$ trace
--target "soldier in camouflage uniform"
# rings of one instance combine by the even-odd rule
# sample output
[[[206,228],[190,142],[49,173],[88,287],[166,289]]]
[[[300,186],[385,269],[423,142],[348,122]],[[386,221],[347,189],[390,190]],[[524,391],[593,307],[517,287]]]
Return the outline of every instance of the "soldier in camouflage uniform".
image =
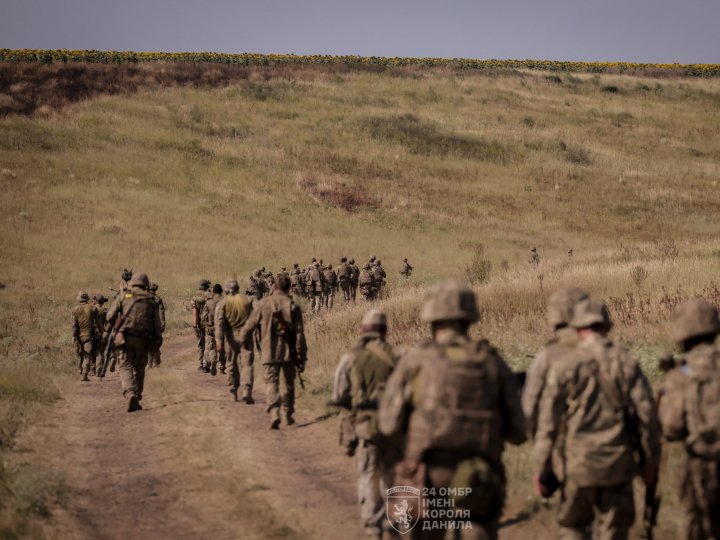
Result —
[[[530,256],[529,263],[535,265],[539,265],[540,259],[536,247],[532,247]]]
[[[570,325],[577,330],[580,342],[574,354],[564,355],[551,363],[541,401],[534,449],[535,473],[533,480],[538,496],[547,496],[546,471],[552,468],[552,454],[556,451],[565,458],[558,519],[560,539],[583,540],[588,529],[594,526],[593,538],[625,540],[635,517],[632,479],[639,471],[647,485],[656,482],[660,451],[659,430],[651,387],[636,361],[625,350],[608,339],[607,334],[612,326],[606,306],[602,302],[585,299],[575,305]],[[636,451],[644,457],[644,469],[640,471],[634,456]]]
[[[238,342],[245,344],[251,343],[252,335],[256,328],[260,329],[261,341],[261,352],[266,390],[267,409],[271,416],[271,429],[279,429],[281,406],[288,426],[294,424],[295,379],[297,371],[303,372],[307,356],[307,352],[301,308],[289,297],[290,281],[283,276],[278,279],[275,292],[258,303],[239,335]],[[292,348],[296,354],[297,365],[293,360]],[[283,380],[283,391],[279,390],[281,376]]]
[[[413,268],[409,263],[407,258],[405,258],[401,266],[400,275],[406,279],[410,278],[412,274]]]
[[[306,282],[308,297],[312,311],[320,311],[322,296],[325,285],[324,280],[324,276],[320,269],[320,266],[318,262],[314,262],[312,267],[308,272],[306,276]]]
[[[218,362],[219,360],[221,373],[225,373],[226,357],[224,353],[218,354],[217,342],[215,336],[215,311],[218,303],[221,301],[223,289],[220,284],[215,284],[211,290],[212,297],[205,303],[201,316],[201,320],[204,326],[206,334],[205,343],[206,341],[205,359],[210,365],[210,372],[212,376],[216,376],[218,369]],[[220,347],[220,351],[224,351],[224,347]]]
[[[531,366],[528,371],[522,394],[522,404],[528,430],[528,436],[530,440],[534,439],[537,425],[538,411],[543,390],[545,386],[547,373],[550,365],[556,358],[560,358],[567,354],[572,354],[579,341],[576,330],[569,326],[574,307],[578,302],[588,298],[588,294],[580,289],[565,287],[557,290],[549,297],[547,307],[547,319],[554,336],[536,355]]]
[[[109,299],[101,294],[97,294],[94,299],[94,303],[97,310],[97,319],[96,326],[97,332],[96,355],[96,361],[91,367],[91,374],[96,376],[98,370],[102,367],[105,361],[105,349],[107,345],[107,337],[106,333],[108,329],[107,317],[108,309],[107,303]]]
[[[231,280],[226,283],[225,287],[227,294],[217,302],[214,319],[217,340],[218,354],[225,354],[225,347],[227,343],[227,357],[228,385],[234,401],[238,401],[238,389],[242,387],[242,401],[248,404],[254,403],[252,396],[254,381],[254,363],[253,338],[252,333],[244,334],[243,330],[252,311],[252,299],[240,294],[237,281]]]
[[[140,404],[143,395],[145,370],[149,353],[159,349],[162,342],[161,324],[158,306],[153,295],[148,291],[149,283],[147,275],[139,273],[133,276],[129,283],[130,289],[124,293],[121,299],[113,305],[108,314],[108,319],[113,320],[117,317],[121,317],[116,337],[116,343],[123,394],[128,400],[128,413],[143,409]]]
[[[358,443],[355,458],[356,467],[359,475],[357,488],[362,524],[369,535],[379,536],[383,528],[385,514],[384,495],[391,482],[391,466],[403,456],[399,455],[400,441],[385,439],[377,430],[377,409],[388,379],[398,361],[396,353],[385,340],[387,332],[387,318],[384,313],[372,309],[363,317],[361,342],[351,350],[350,373],[351,415],[355,435]]]
[[[210,285],[208,280],[204,279],[200,281],[198,290],[193,297],[191,301],[192,322],[192,326],[195,332],[197,339],[197,353],[199,362],[198,371],[205,371],[206,373],[210,371],[209,365],[205,360],[205,342],[206,332],[201,320],[200,316],[205,305],[210,296],[208,292]]]
[[[351,288],[352,268],[348,263],[346,257],[342,257],[336,273],[339,289],[342,291],[345,304],[349,303],[351,299]]]
[[[79,303],[72,309],[72,340],[78,355],[78,365],[82,381],[89,381],[88,375],[91,367],[96,362],[95,357],[97,344],[100,332],[97,326],[99,317],[97,308],[90,303],[90,298],[87,292],[81,291],[78,295],[77,299]]]
[[[348,262],[352,273],[350,279],[350,284],[351,296],[354,304],[356,300],[360,271],[359,267],[355,263],[354,258],[351,258]]]
[[[165,308],[164,301],[157,294],[158,286],[155,282],[150,284],[149,291],[155,299],[158,308],[161,325],[161,333],[165,332],[166,325],[165,314]],[[161,363],[161,355],[160,348],[156,351],[148,354],[149,358],[148,367],[159,367]]]
[[[682,538],[689,540],[720,539],[720,348],[716,342],[720,327],[717,307],[707,300],[696,298],[681,304],[671,316],[671,337],[682,349],[683,355],[676,368],[668,373],[660,406],[660,419],[664,436],[669,440],[682,442],[684,450],[678,472],[679,497],[684,510]]]
[[[337,276],[333,270],[331,263],[323,272],[324,281],[323,290],[323,304],[326,309],[332,309],[334,302],[334,298],[337,287]]]
[[[306,293],[305,274],[300,269],[298,263],[294,263],[293,268],[290,275],[291,289],[291,294],[301,297],[306,297]]]
[[[358,283],[363,297],[368,301],[376,299],[378,294],[376,283],[370,263],[366,263],[359,275]]]
[[[496,539],[505,493],[505,474],[502,457],[505,442],[519,444],[525,441],[526,430],[515,376],[498,352],[485,340],[475,341],[469,337],[469,327],[481,317],[472,289],[450,279],[437,285],[429,293],[421,313],[421,319],[432,325],[433,341],[405,353],[388,381],[380,403],[378,422],[380,432],[388,437],[404,432],[407,440],[403,460],[396,469],[395,485],[411,485],[438,495],[447,487],[457,488],[454,508],[463,512],[462,520],[471,522],[471,528],[455,528],[462,538]],[[429,532],[418,525],[412,531],[412,538],[443,538],[456,523],[449,518],[432,522]]]

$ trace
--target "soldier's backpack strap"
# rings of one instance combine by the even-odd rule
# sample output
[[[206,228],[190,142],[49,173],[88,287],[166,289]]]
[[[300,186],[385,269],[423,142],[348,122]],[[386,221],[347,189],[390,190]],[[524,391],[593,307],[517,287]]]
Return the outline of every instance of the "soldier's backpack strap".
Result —
[[[391,368],[395,368],[395,363],[394,359],[391,354],[386,351],[380,344],[375,341],[370,341],[366,344],[366,348]]]

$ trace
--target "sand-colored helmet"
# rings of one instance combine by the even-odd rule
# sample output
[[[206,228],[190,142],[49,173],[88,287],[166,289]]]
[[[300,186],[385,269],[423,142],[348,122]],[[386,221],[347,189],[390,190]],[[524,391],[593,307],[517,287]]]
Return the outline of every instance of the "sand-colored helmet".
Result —
[[[235,280],[227,280],[225,284],[224,289],[229,292],[233,293],[237,293],[239,290],[239,285],[237,281]]]
[[[547,320],[552,330],[556,330],[561,327],[568,325],[573,315],[573,309],[577,303],[590,297],[587,292],[575,287],[564,287],[557,290],[550,295],[547,306]]]
[[[89,294],[85,291],[80,291],[77,296],[77,300],[80,302],[88,302],[90,298],[89,299]]]
[[[368,327],[387,326],[387,317],[385,313],[379,310],[375,309],[371,309],[363,316],[361,324],[364,327]]]
[[[208,290],[211,284],[208,279],[202,279],[199,283],[198,287],[200,291],[201,290],[205,290],[204,291]]]
[[[420,316],[422,321],[431,323],[445,321],[465,321],[471,323],[478,322],[480,315],[475,294],[468,286],[456,280],[445,280],[433,286],[427,295]]]
[[[352,265],[356,264],[355,263],[355,262],[354,258],[351,258],[348,262]]]
[[[684,302],[678,306],[672,314],[670,319],[671,327],[670,336],[672,340],[678,343],[699,336],[712,335],[720,333],[720,322],[717,305],[702,298],[694,298]]]
[[[132,287],[140,287],[146,289],[149,287],[149,279],[146,273],[137,273],[132,276],[132,278],[128,284]]]
[[[569,325],[575,329],[586,328],[596,325],[601,325],[609,330],[613,325],[605,302],[588,298],[577,303],[573,310],[573,315]]]
[[[124,269],[121,275],[121,279],[126,282],[129,282],[133,275],[133,274],[132,270],[126,269]]]

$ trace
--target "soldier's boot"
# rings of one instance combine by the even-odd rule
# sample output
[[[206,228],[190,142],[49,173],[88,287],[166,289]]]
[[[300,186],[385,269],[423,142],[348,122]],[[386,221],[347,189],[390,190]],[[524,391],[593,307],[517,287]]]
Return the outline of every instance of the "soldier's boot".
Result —
[[[231,388],[230,391],[232,401],[237,402],[238,400],[238,392],[237,388]]]
[[[296,422],[294,418],[292,413],[286,413],[286,417],[285,415],[287,425],[290,426],[294,425]]]
[[[217,374],[217,360],[213,360],[211,364],[210,372],[212,376],[216,376]]]
[[[140,405],[138,396],[134,395],[129,399],[128,406],[128,412],[134,412],[142,409]]]
[[[245,391],[242,397],[242,401],[246,403],[247,404],[254,404],[254,399],[253,399],[251,394],[249,391]]]
[[[197,371],[203,372],[204,371],[205,371],[204,361],[202,360],[200,360],[200,363],[197,369]]]
[[[211,372],[211,368],[210,367],[207,363],[203,365],[201,369],[203,373],[209,373]]]
[[[81,381],[84,382],[89,382],[88,373],[83,373],[82,376]]]
[[[280,412],[279,408],[275,407],[269,411],[271,415],[272,421],[271,419],[270,429],[275,430],[279,429],[281,421],[280,416]]]

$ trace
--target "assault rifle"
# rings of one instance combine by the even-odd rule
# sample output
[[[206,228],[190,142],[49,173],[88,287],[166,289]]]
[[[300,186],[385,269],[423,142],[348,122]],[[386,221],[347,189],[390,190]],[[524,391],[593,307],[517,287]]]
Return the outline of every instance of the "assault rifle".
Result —
[[[296,367],[298,374],[298,378],[301,388],[305,388],[303,379],[301,374],[304,370],[304,364],[299,357],[296,346],[296,334],[293,328],[290,327],[285,319],[281,310],[273,311],[273,318],[280,330],[277,334],[283,337],[287,345],[290,358],[293,363]]]
[[[108,340],[105,348],[105,352],[102,366],[101,367],[99,375],[99,379],[101,380],[105,377],[108,365],[110,361],[110,357],[115,347],[114,343],[117,330],[117,325],[113,325],[113,327],[108,337]]]

